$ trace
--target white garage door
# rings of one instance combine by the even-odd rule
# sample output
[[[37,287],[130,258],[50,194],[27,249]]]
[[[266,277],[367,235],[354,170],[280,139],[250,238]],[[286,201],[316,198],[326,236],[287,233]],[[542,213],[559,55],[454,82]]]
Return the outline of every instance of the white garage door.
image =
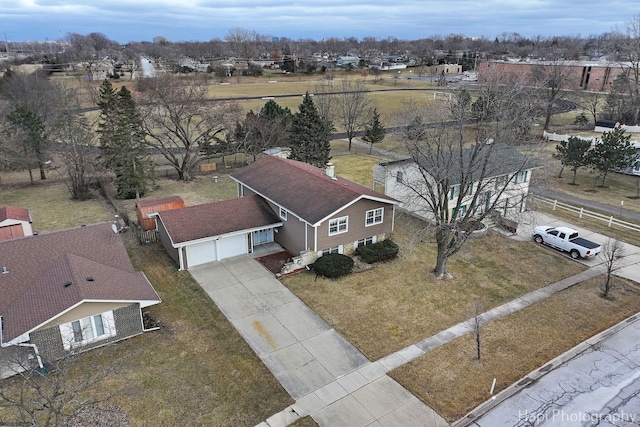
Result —
[[[209,241],[207,242],[200,243],[187,246],[186,250],[187,254],[187,263],[188,267],[194,267],[194,266],[217,260],[216,253],[216,241]]]
[[[246,234],[242,234],[240,235],[232,236],[221,239],[218,242],[218,256],[220,260],[226,258],[234,256],[248,253],[248,240]]]

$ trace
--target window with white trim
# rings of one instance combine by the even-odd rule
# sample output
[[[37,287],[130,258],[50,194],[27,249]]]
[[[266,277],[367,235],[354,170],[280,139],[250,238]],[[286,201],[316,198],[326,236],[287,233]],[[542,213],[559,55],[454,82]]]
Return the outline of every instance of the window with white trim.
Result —
[[[403,183],[403,173],[402,171],[398,171],[396,175],[396,182],[401,183]]]
[[[286,220],[287,220],[287,214],[288,214],[287,210],[281,207],[280,206],[279,214],[280,218]]]
[[[379,208],[371,210],[370,210],[366,212],[366,216],[365,225],[369,226],[382,223],[383,222],[383,218],[384,208]]]
[[[357,241],[356,240],[355,248],[357,248],[361,246],[364,246],[369,245],[375,243],[374,238],[375,237],[366,237],[368,238],[361,239]]]
[[[332,254],[336,254],[340,253],[340,247],[338,246],[336,247],[335,247],[323,250],[321,254],[324,255]]]
[[[348,230],[348,215],[343,217],[337,218],[329,220],[329,236],[347,232]]]
[[[111,311],[88,317],[68,323],[59,326],[65,351],[77,346],[82,346],[87,344],[114,336],[116,333],[114,318],[112,310]]]

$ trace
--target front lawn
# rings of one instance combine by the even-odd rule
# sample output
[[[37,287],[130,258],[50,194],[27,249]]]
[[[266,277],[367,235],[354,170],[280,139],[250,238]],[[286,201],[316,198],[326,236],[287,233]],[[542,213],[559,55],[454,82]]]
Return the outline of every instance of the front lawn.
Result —
[[[554,251],[541,250],[532,242],[518,242],[493,232],[482,238],[471,240],[465,248],[449,261],[449,270],[454,276],[454,280],[438,280],[432,273],[435,261],[435,243],[427,239],[410,244],[418,226],[415,219],[400,216],[396,221],[395,241],[400,245],[400,257],[388,263],[377,265],[374,269],[333,280],[322,278],[308,272],[284,278],[283,283],[372,360],[378,359],[454,325],[466,318],[476,299],[482,300],[485,311],[517,297],[582,271],[583,266]]]
[[[479,362],[476,358],[475,335],[469,334],[452,341],[393,371],[389,374],[450,422],[458,420],[482,402],[491,398],[490,391],[493,379],[497,379],[494,394],[498,393],[521,378],[590,337],[636,313],[640,304],[640,294],[637,286],[618,278],[612,300],[600,298],[597,288],[604,278],[600,276],[565,290],[515,313],[490,323],[481,328],[482,358]]]

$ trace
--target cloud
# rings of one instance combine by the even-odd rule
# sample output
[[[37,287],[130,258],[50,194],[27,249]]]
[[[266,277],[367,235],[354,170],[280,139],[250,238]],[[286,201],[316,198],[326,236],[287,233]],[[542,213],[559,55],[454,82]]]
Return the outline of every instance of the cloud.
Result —
[[[150,40],[155,35],[163,35],[174,41],[222,38],[232,28],[245,28],[259,33],[293,38],[352,37],[362,38],[368,36],[381,38],[392,36],[401,39],[414,39],[436,35],[459,34],[493,37],[502,33],[516,32],[526,36],[581,35],[598,34],[609,31],[637,13],[633,2],[609,1],[604,8],[601,1],[589,0],[454,0],[397,0],[393,2],[378,0],[318,0],[311,2],[294,1],[246,0],[229,1],[211,0],[110,0],[106,2],[89,2],[76,0],[1,0],[0,5],[0,21],[5,23],[3,30],[11,40],[29,40],[58,39],[71,32],[79,33],[100,32],[119,42]]]

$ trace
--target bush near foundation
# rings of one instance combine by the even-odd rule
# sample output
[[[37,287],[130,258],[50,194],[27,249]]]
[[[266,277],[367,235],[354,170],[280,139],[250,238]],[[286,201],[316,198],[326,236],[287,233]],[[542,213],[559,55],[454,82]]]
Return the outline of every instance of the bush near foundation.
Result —
[[[354,260],[348,256],[340,254],[327,254],[317,259],[314,265],[314,270],[317,276],[318,275],[330,278],[336,278],[351,273],[354,265]]]
[[[392,241],[388,239],[383,241],[368,245],[360,246],[356,249],[356,253],[359,255],[361,260],[366,263],[371,264],[395,258],[398,255],[399,246]]]

